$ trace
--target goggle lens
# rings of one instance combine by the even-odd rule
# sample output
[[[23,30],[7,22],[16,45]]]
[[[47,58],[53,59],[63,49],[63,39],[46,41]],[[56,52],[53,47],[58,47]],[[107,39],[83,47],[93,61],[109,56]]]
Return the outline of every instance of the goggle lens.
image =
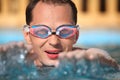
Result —
[[[64,27],[59,28],[56,34],[60,36],[62,38],[67,38],[73,35],[75,32],[74,33],[74,28],[73,28],[66,26]]]
[[[30,33],[33,33],[31,34],[37,37],[43,38],[47,38],[50,34],[51,32],[49,28],[44,26],[32,26],[31,30],[30,28]]]

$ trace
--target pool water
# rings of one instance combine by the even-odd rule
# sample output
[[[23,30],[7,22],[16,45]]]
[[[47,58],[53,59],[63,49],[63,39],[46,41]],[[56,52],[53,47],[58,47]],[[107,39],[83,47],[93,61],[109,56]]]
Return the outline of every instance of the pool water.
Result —
[[[0,44],[4,44],[12,41],[24,41],[23,32],[22,34],[22,29],[6,29],[8,30],[4,29],[0,29]]]
[[[25,54],[25,49],[16,47],[11,49],[10,49],[6,52],[0,52],[0,80],[120,80],[119,74],[120,76],[120,71],[115,69],[112,67],[105,65],[101,65],[99,62],[99,60],[92,61],[88,61],[85,59],[75,62],[75,60],[74,59],[69,61],[70,60],[61,60],[61,63],[58,68],[48,67],[46,67],[39,69],[34,66],[32,61],[28,64],[26,60],[25,61],[26,52]],[[85,47],[89,48],[90,47],[95,47],[103,49],[109,52],[112,57],[117,60],[120,65],[120,34],[119,30],[86,30],[80,32],[80,36],[77,42],[76,46]],[[6,44],[12,41],[24,41],[24,39],[21,29],[15,29],[3,30],[4,29],[0,30],[0,44]]]
[[[25,59],[26,53],[25,49],[23,48],[15,47],[10,49],[6,52],[1,52],[0,55],[0,80],[119,80],[120,78],[120,70],[114,68],[105,64],[101,64],[98,59],[91,61],[87,60],[83,58],[83,59],[76,61],[75,59],[67,60],[69,59],[64,59],[60,60],[60,64],[57,68],[53,67],[48,67],[38,68],[34,65],[32,60],[28,59],[28,60]]]

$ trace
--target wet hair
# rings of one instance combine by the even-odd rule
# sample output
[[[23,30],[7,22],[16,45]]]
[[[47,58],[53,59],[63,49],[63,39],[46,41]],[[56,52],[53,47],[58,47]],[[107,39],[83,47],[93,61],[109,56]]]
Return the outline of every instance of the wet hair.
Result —
[[[70,0],[30,0],[30,1],[26,9],[26,24],[29,25],[32,20],[32,11],[38,2],[40,1],[44,3],[55,4],[60,5],[65,4],[69,4],[71,6],[72,12],[73,21],[74,21],[76,25],[77,21],[77,9],[74,3]]]

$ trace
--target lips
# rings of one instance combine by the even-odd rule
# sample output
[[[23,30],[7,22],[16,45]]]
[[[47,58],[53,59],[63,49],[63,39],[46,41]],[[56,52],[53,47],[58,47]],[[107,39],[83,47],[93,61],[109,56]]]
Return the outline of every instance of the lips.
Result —
[[[59,54],[61,51],[59,50],[46,50],[45,52],[50,59],[57,59]]]

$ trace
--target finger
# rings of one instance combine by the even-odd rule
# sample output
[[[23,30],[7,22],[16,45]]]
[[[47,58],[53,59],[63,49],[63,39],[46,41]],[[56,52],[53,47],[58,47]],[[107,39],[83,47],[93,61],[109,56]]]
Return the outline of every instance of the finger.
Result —
[[[69,59],[75,58],[76,51],[70,51],[64,56]]]
[[[28,45],[26,44],[24,45],[25,49],[29,52],[27,53],[33,54],[34,53],[32,45]]]
[[[34,60],[38,59],[38,55],[37,54],[33,54],[29,53],[26,55],[26,59],[29,61],[30,60],[34,61]]]
[[[1,48],[3,52],[5,52],[9,49],[9,45],[7,44],[2,45],[2,48]]]
[[[25,47],[24,46],[24,42],[20,41],[19,43],[18,41],[16,45],[21,48]]]
[[[59,53],[59,59],[64,58],[65,57],[67,52],[63,52]]]
[[[98,59],[99,60],[101,64],[105,64],[113,67],[119,69],[120,67],[118,63],[117,63],[115,59],[114,59],[109,55],[110,54],[105,51],[100,49],[92,48],[90,50],[89,48],[86,52],[86,58],[90,60],[93,60]]]
[[[59,54],[59,59],[64,59],[65,58],[69,59],[73,58],[75,53],[72,51],[68,51],[70,52],[63,52]]]
[[[0,52],[2,52],[2,45],[0,45]]]
[[[3,49],[4,45],[2,43],[0,46],[0,52],[3,52]]]
[[[105,57],[109,59],[111,59],[111,57],[106,51],[99,49],[95,48],[91,48],[87,50],[85,56],[87,59],[91,60],[98,59],[100,57]]]
[[[91,54],[95,54],[101,56],[106,56],[107,58],[111,58],[111,57],[108,52],[107,52],[104,50],[96,48],[91,48],[86,51],[86,52]]]
[[[38,59],[34,60],[34,62],[35,66],[39,68],[40,67],[42,67],[42,63],[38,60],[40,59]]]
[[[9,48],[13,48],[16,47],[17,43],[18,42],[12,41],[14,42],[9,42],[8,45]]]
[[[109,59],[105,57],[99,57],[100,63],[103,64],[111,66],[117,69],[120,69],[120,65],[116,62],[117,61],[112,58],[113,59]]]
[[[10,47],[9,43],[7,44],[1,44],[0,47],[0,52],[6,52]]]
[[[25,44],[25,48],[28,50],[31,50],[32,49],[32,45],[29,45]]]
[[[65,58],[70,59],[74,58],[78,60],[82,58],[84,58],[85,52],[85,50],[73,50],[75,51],[64,52],[60,53],[59,58]]]
[[[85,50],[76,50],[75,53],[75,58],[78,60],[82,59],[83,57],[84,59],[85,54]]]

